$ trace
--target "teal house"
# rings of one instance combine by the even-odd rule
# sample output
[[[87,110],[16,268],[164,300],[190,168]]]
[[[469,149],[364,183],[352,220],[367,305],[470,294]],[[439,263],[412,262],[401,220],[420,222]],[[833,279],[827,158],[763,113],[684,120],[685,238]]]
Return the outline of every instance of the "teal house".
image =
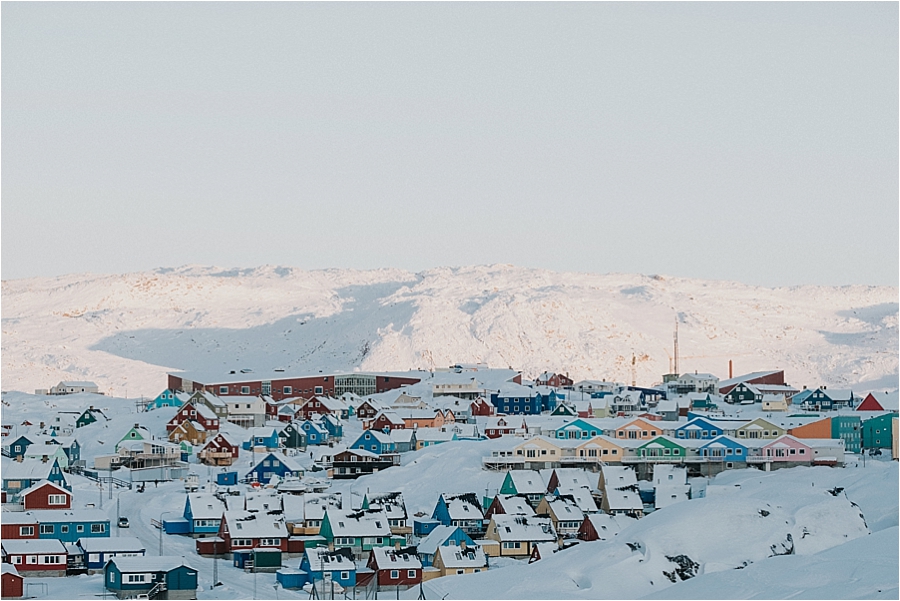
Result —
[[[140,556],[138,557],[115,557],[109,560],[104,569],[104,580],[106,589],[121,599],[128,598],[138,598],[138,595],[146,595],[151,599],[157,598],[176,599],[195,599],[198,585],[198,571],[187,565],[184,558],[172,556],[152,557]]]
[[[891,421],[895,414],[888,413],[865,420],[861,425],[861,444],[864,449],[888,449],[892,448],[892,438]]]
[[[846,452],[859,453],[862,448],[861,423],[860,415],[836,415],[831,418],[831,438],[844,440]]]
[[[151,401],[147,404],[146,411],[168,407],[181,407],[191,397],[187,393],[175,391],[167,388]]]

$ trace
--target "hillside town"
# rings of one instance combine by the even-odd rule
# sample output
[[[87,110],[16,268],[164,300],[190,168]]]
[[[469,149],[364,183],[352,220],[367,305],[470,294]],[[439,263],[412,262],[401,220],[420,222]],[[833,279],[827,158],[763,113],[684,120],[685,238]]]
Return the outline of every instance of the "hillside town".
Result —
[[[734,469],[770,472],[803,466],[842,469],[851,462],[898,460],[898,394],[790,385],[781,369],[720,378],[708,373],[670,373],[655,385],[572,379],[565,373],[547,371],[527,380],[520,371],[462,363],[434,371],[314,374],[236,369],[221,373],[172,372],[158,396],[132,401],[102,396],[92,382],[63,382],[29,396],[35,404],[20,421],[4,396],[2,479],[3,598],[32,597],[28,584],[53,585],[53,578],[102,574],[103,594],[119,598],[190,599],[235,581],[229,575],[252,574],[254,599],[258,587],[313,598],[424,597],[423,583],[537,562],[586,542],[607,540],[649,514],[704,497],[712,477]],[[408,481],[393,488],[373,489],[371,477],[429,460],[431,473],[444,469],[429,449],[450,444],[476,452],[466,466],[476,477],[446,475],[441,486]],[[146,520],[134,504],[152,498],[160,516]],[[210,559],[215,566],[211,582],[200,582]],[[185,553],[165,554],[167,546]]]

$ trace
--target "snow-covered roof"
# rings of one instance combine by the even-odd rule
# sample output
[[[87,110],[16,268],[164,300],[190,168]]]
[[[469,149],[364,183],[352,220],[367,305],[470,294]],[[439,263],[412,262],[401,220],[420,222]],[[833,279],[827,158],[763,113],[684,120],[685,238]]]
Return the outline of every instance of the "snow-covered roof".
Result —
[[[110,517],[102,510],[88,508],[90,509],[56,510],[48,509],[34,510],[27,512],[31,514],[37,519],[39,523],[78,522],[108,522]]]
[[[433,428],[425,427],[416,429],[416,441],[441,442],[445,442],[452,441],[456,436],[455,432],[449,431],[444,431],[439,428]]]
[[[459,527],[457,526],[438,525],[423,539],[418,543],[417,548],[418,552],[422,554],[433,555],[437,550],[441,546],[448,540]]]
[[[374,547],[372,552],[375,564],[379,570],[386,569],[396,570],[405,569],[421,569],[422,565],[417,555],[413,553],[402,552],[390,547]]]
[[[600,539],[604,540],[615,535],[626,525],[635,520],[625,516],[616,516],[604,513],[595,513],[586,515],[586,519],[589,520]]]
[[[387,492],[383,493],[375,492],[370,492],[366,494],[370,509],[382,508],[390,519],[405,519],[407,514],[402,492]]]
[[[23,498],[29,494],[45,486],[49,486],[53,488],[60,493],[67,495],[71,495],[72,493],[54,483],[47,480],[43,480],[36,483],[30,487],[21,492],[19,496]]]
[[[546,499],[551,510],[558,520],[569,521],[577,520],[579,522],[583,521],[584,517],[584,513],[575,503],[571,497],[567,498],[564,494],[563,496],[555,497],[548,496]]]
[[[657,486],[655,492],[655,506],[657,510],[682,501],[688,500],[691,488],[689,484],[684,483],[680,484],[666,484]]]
[[[565,496],[569,497],[574,501],[575,505],[585,513],[595,513],[599,510],[593,497],[588,489],[584,487],[572,488],[565,488],[559,487],[556,492],[561,496]]]
[[[502,507],[505,514],[511,514],[534,515],[534,510],[528,503],[526,499],[518,495],[497,495],[498,504]]]
[[[464,550],[458,546],[442,546],[435,552],[440,555],[442,564],[449,569],[477,568],[486,566],[487,562],[484,552],[477,544],[475,547],[468,547]]]
[[[310,564],[310,570],[314,572],[335,571],[356,571],[356,564],[352,559],[339,551],[330,551],[325,547],[307,548],[305,552]]]
[[[643,504],[638,493],[629,489],[623,490],[619,490],[612,488],[608,488],[605,496],[610,510],[626,511],[631,510],[643,510]]]
[[[546,484],[543,479],[542,474],[533,470],[512,470],[508,472],[512,481],[516,491],[520,494],[540,494],[546,492]]]
[[[110,559],[122,573],[147,572],[168,572],[183,566],[189,567],[186,563],[184,557],[176,556],[142,556],[140,557],[115,557]]]
[[[391,535],[387,514],[382,509],[372,510],[339,510],[335,508],[327,508],[327,514],[333,537],[387,537]]]
[[[654,464],[653,471],[653,482],[655,485],[666,484],[687,484],[687,472],[686,468],[668,464]]]
[[[718,386],[720,390],[729,386],[734,386],[740,383],[779,373],[781,370],[772,370],[770,371],[765,371],[753,372],[732,378],[720,381]]]
[[[52,553],[67,554],[65,546],[57,539],[17,539],[15,540],[3,540],[2,543],[3,550],[8,554],[25,554]]]
[[[188,499],[193,519],[217,519],[221,518],[223,513],[226,509],[225,503],[223,502],[213,494],[207,493],[188,493]]]
[[[473,492],[467,493],[457,493],[453,494],[447,493],[441,494],[447,507],[451,520],[464,520],[483,519],[483,511],[477,494]]]
[[[492,518],[501,542],[516,541],[526,541],[535,542],[556,540],[557,537],[550,518],[518,515],[495,514]]]
[[[228,510],[224,512],[224,519],[228,526],[229,533],[232,538],[283,538],[288,536],[282,513],[279,506],[277,515],[266,512],[253,512],[242,510]]]
[[[110,552],[133,552],[146,551],[146,546],[136,537],[85,537],[80,539],[76,542],[84,551],[89,553]]]
[[[894,391],[892,392],[872,392],[872,394],[875,399],[885,411],[898,411],[900,408],[900,391]]]
[[[323,520],[326,510],[340,510],[342,502],[341,493],[308,493],[303,495],[304,503],[304,519],[309,520]]]
[[[15,567],[11,564],[3,562],[5,563],[0,564],[0,573],[5,574],[11,574],[16,576],[20,576],[18,572]]]

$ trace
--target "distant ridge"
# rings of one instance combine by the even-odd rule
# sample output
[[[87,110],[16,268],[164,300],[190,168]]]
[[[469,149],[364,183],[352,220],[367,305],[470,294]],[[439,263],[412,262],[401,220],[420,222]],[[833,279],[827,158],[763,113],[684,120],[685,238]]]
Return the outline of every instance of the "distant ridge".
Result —
[[[430,369],[460,362],[486,362],[492,366],[520,368],[529,379],[546,370],[568,372],[572,378],[631,380],[631,356],[635,354],[637,382],[652,385],[669,369],[673,325],[678,315],[682,371],[708,371],[726,379],[728,359],[735,362],[735,374],[767,369],[784,369],[790,384],[852,387],[858,391],[898,387],[898,289],[885,286],[804,286],[769,288],[729,282],[642,275],[565,273],[503,265],[429,269],[418,274],[396,269],[360,270],[333,269],[310,271],[277,266],[231,269],[191,266],[120,275],[78,275],[3,281],[2,389],[7,390],[43,389],[63,379],[95,380],[106,393],[134,396],[155,394],[164,387],[166,370],[288,367],[307,370],[381,370]]]

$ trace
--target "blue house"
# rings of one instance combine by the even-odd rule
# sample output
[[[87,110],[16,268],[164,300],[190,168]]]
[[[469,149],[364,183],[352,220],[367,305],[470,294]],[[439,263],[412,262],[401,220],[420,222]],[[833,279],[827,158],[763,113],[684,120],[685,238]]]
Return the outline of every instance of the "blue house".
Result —
[[[540,414],[542,409],[542,404],[541,397],[538,392],[527,387],[513,384],[501,389],[490,396],[491,402],[497,409],[498,413],[513,414],[529,414],[533,415]]]
[[[48,480],[62,487],[71,492],[72,488],[65,479],[64,473],[55,458],[52,462],[45,463],[39,460],[29,460],[10,462],[2,468],[2,490],[7,493],[7,502],[18,502],[20,493],[42,480]]]
[[[558,405],[566,399],[566,391],[553,389],[548,395],[542,395],[542,410],[551,412],[555,410]]]
[[[576,419],[555,430],[555,437],[558,439],[589,439],[603,434],[603,430],[599,425],[591,423],[583,419]]]
[[[222,515],[226,508],[224,502],[211,493],[188,493],[186,500],[183,516],[187,523],[187,533],[193,536],[214,535],[218,533]]]
[[[39,523],[39,539],[57,539],[64,543],[74,543],[80,539],[91,538],[110,538],[110,521],[106,514],[98,509],[75,509],[73,510],[33,510],[27,513],[32,515]]]
[[[747,447],[732,438],[723,435],[715,438],[698,448],[699,456],[712,461],[722,461],[746,463],[746,459],[748,452]]]
[[[24,456],[26,450],[30,445],[35,443],[35,440],[25,435],[23,435],[3,446],[3,455],[13,459],[17,459]]]
[[[164,592],[168,599],[195,599],[198,582],[198,572],[186,564],[183,557],[161,556],[163,557],[114,557],[106,565],[104,572],[104,581],[107,589],[122,598],[146,594],[152,598],[156,598],[156,592]]]
[[[147,404],[146,411],[167,407],[181,407],[191,396],[187,394],[169,389],[166,389],[151,401]]]
[[[333,581],[344,587],[356,587],[356,565],[353,559],[353,554],[351,548],[342,548],[331,551],[324,547],[314,547],[306,550],[300,564],[300,570],[306,574],[306,580],[302,585],[314,581],[323,581],[327,572]]]
[[[136,537],[122,537],[92,538],[88,537],[77,540],[76,546],[84,553],[84,562],[88,570],[102,570],[108,560],[118,556],[146,556],[146,549],[143,543]]]
[[[417,551],[423,567],[428,567],[433,565],[434,557],[439,547],[454,546],[466,546],[470,548],[475,546],[474,540],[458,526],[451,526],[441,525],[434,528],[417,546]]]
[[[674,430],[674,437],[681,439],[711,439],[724,434],[722,427],[702,417],[695,417]]]
[[[321,445],[327,443],[329,435],[327,430],[320,424],[309,420],[307,420],[302,423],[301,427],[306,437],[307,445]]]
[[[320,424],[328,433],[330,438],[335,439],[341,439],[343,435],[343,428],[341,420],[332,414],[323,414],[320,420]]]
[[[471,534],[484,534],[484,518],[483,509],[477,494],[472,492],[469,493],[451,494],[445,493],[440,495],[431,518],[446,526],[460,527],[465,532]]]
[[[278,449],[280,441],[278,431],[275,427],[267,426],[251,428],[248,440],[243,441],[242,446],[243,450],[250,450],[254,447],[264,447],[271,450]]]
[[[350,447],[350,449],[363,450],[371,452],[380,455],[395,453],[395,444],[390,435],[385,433],[374,430],[365,430],[359,437]]]
[[[47,444],[56,444],[62,446],[63,451],[68,459],[70,467],[75,462],[80,460],[80,454],[81,446],[75,437],[63,437],[57,436],[54,431],[48,439],[46,439]]]
[[[253,482],[268,483],[272,476],[277,476],[282,479],[288,476],[299,477],[303,475],[304,471],[302,467],[292,459],[281,454],[277,453],[268,453],[246,474],[245,478],[249,481]]]

